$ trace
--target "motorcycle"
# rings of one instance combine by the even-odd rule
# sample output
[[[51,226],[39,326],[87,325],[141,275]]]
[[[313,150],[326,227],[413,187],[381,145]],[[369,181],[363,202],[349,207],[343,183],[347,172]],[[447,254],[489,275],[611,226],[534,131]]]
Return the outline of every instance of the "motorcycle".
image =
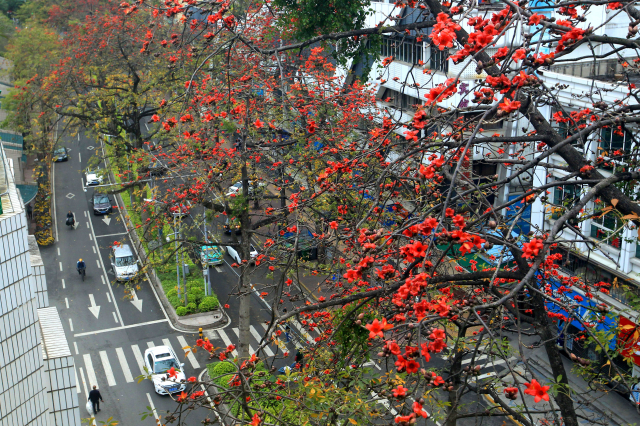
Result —
[[[67,216],[66,223],[66,225],[74,229],[75,229],[75,218],[72,216]]]

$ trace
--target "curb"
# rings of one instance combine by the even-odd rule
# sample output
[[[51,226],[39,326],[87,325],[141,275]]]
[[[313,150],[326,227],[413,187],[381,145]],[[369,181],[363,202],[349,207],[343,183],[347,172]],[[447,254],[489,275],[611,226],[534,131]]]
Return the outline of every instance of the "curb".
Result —
[[[187,331],[194,331],[214,329],[227,324],[229,321],[228,316],[221,307],[216,311],[210,311],[212,315],[219,314],[220,318],[210,323],[195,325],[184,323],[176,313],[175,308],[169,303],[163,288],[156,274],[155,269],[150,267],[146,273],[149,282],[153,287],[169,320],[174,327],[178,327]],[[126,231],[133,243],[139,258],[146,264],[148,264],[148,257],[133,224],[129,218],[129,215],[124,204],[120,193],[116,193],[115,197],[118,208],[125,222]],[[116,182],[108,158],[104,158],[109,170],[109,175],[112,182]]]

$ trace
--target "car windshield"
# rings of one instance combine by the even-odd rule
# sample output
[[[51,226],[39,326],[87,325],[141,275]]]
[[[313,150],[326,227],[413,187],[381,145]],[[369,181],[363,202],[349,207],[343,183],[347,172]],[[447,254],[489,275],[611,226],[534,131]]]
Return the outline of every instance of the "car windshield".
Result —
[[[181,367],[179,365],[174,358],[168,358],[156,361],[154,367],[154,374],[163,374],[173,367],[177,370]]]
[[[94,201],[96,204],[100,204],[109,203],[109,198],[105,195],[96,195],[94,199]]]
[[[130,266],[136,263],[133,257],[134,256],[124,256],[122,257],[117,257],[115,258],[115,262],[116,266],[120,267],[125,266]]]
[[[56,149],[54,153],[57,155],[64,154],[65,154],[65,149],[63,148],[60,148]]]
[[[202,250],[205,255],[210,256],[215,256],[219,254],[217,249],[214,247],[203,247]]]

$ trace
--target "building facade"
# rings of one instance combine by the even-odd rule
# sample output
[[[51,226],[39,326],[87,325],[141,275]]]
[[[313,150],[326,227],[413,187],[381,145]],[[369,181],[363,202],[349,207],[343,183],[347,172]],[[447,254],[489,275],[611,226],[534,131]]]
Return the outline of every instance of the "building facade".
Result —
[[[56,336],[56,343],[49,339],[51,325],[61,321],[54,307],[49,309],[44,271],[35,239],[29,239],[27,217],[12,174],[12,165],[0,143],[0,368],[0,426],[80,426],[75,375],[69,375],[69,381],[60,383],[51,381],[51,370],[57,370],[55,358],[59,358],[58,363],[61,367],[64,350],[52,351],[53,346],[65,347],[70,356],[64,359],[73,370],[73,362],[64,333]],[[40,313],[47,316],[45,324],[40,321]]]

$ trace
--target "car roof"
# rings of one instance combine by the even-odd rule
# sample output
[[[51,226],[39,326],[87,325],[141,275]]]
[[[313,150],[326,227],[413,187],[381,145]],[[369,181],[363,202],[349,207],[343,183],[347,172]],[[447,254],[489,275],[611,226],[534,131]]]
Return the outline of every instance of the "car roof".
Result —
[[[161,359],[174,356],[172,350],[167,346],[157,346],[148,349],[145,351],[145,355],[150,353],[151,354],[157,359]]]
[[[108,198],[108,195],[100,192],[94,192],[93,196],[94,198],[100,196],[104,196]]]
[[[115,256],[129,256],[133,255],[131,248],[128,244],[123,244],[113,248]]]

